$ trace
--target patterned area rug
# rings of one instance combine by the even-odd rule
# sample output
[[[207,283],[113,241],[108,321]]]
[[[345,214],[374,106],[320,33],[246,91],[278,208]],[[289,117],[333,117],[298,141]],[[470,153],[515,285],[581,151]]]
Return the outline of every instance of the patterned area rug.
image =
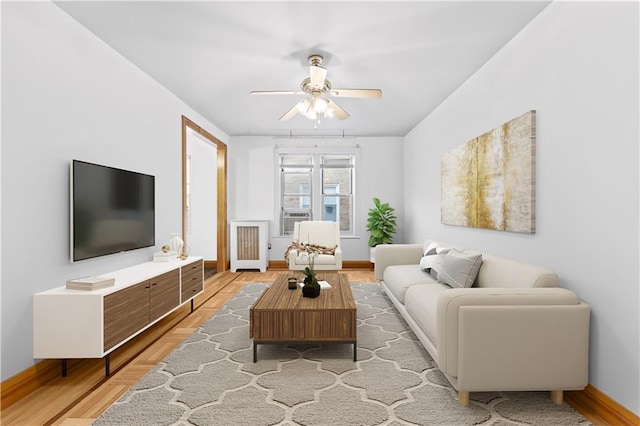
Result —
[[[259,345],[257,363],[252,363],[252,344],[248,333],[249,308],[265,288],[266,284],[249,284],[95,421],[94,425],[403,425],[590,425],[588,421],[566,404],[556,405],[549,398],[548,392],[472,392],[469,407],[458,405],[455,391],[377,284],[352,284],[352,290],[358,305],[358,362],[352,362],[352,344],[300,345]]]

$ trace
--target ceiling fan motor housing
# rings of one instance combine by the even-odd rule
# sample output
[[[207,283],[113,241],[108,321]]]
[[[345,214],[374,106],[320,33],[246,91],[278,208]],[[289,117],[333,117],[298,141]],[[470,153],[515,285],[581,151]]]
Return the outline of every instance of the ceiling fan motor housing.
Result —
[[[322,87],[318,87],[312,84],[310,78],[305,78],[302,82],[300,88],[306,93],[313,95],[318,95],[323,94],[331,90],[331,84],[329,80],[325,79],[323,83]]]

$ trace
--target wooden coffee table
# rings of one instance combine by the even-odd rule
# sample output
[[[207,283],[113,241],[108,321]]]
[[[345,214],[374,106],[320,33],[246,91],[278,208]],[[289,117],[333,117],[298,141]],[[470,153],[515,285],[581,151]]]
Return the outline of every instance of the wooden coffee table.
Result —
[[[357,361],[357,317],[356,306],[347,277],[343,274],[319,272],[319,278],[329,282],[332,288],[323,288],[317,298],[303,298],[301,288],[294,290],[288,290],[287,279],[292,276],[302,279],[302,274],[295,272],[280,274],[272,285],[265,290],[250,309],[250,336],[253,340],[253,362],[257,361],[257,344],[300,342],[319,343],[330,342],[353,343],[353,360]]]

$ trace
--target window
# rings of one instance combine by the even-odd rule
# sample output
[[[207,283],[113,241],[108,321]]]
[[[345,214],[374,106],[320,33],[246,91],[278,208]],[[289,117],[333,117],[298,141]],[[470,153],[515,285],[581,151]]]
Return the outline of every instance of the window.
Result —
[[[355,153],[313,153],[310,149],[303,153],[299,150],[295,153],[277,152],[278,169],[280,224],[280,235],[293,235],[294,223],[309,220],[321,220],[334,221],[340,223],[341,235],[354,235],[354,186],[356,157]]]

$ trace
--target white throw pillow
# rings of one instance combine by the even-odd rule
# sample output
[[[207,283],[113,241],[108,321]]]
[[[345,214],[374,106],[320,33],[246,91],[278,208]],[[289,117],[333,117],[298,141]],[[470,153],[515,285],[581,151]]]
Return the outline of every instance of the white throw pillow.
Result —
[[[482,254],[466,254],[452,248],[444,257],[437,275],[437,280],[450,286],[456,288],[470,288],[475,281],[482,263]]]
[[[421,259],[420,263],[420,267],[423,271],[427,272],[435,279],[437,279],[437,275],[445,255],[451,250],[448,248],[438,246],[436,243],[433,243],[428,247],[429,249]]]

